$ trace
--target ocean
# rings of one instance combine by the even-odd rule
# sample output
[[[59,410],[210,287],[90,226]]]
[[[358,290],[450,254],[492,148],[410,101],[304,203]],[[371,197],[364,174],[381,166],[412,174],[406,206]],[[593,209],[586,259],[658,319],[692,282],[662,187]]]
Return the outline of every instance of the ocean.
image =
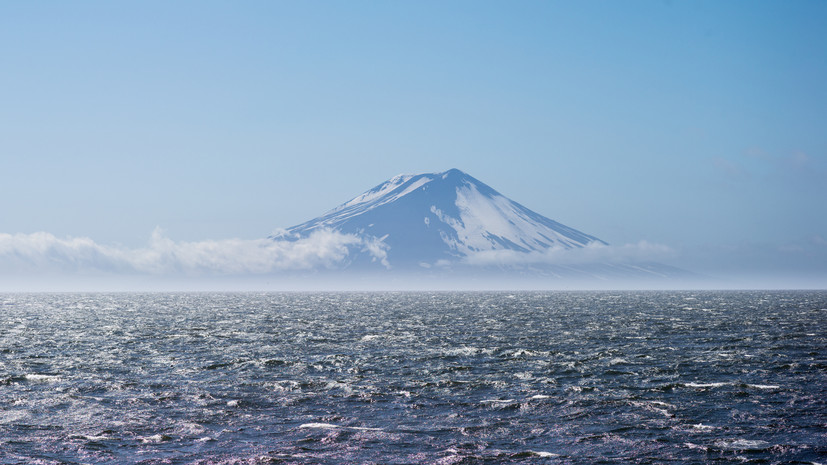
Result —
[[[267,464],[394,464],[827,463],[827,291],[652,292],[176,293],[124,294],[0,294],[0,464]]]

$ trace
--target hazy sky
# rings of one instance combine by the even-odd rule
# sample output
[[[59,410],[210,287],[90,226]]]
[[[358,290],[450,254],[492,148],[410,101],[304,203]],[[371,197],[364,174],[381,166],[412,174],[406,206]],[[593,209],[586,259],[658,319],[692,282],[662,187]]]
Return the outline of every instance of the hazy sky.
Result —
[[[2,2],[0,17],[0,234],[45,232],[58,238],[87,237],[102,245],[134,247],[147,243],[157,226],[173,241],[256,239],[318,215],[398,173],[436,172],[458,167],[533,210],[613,244],[648,242],[673,249],[672,263],[695,270],[759,271],[827,275],[827,1],[684,1],[348,2],[140,1]]]

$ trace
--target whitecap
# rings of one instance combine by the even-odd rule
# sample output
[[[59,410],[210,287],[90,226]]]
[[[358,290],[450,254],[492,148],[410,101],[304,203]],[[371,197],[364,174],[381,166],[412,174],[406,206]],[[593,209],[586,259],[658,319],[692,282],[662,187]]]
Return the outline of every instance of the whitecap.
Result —
[[[379,428],[363,427],[353,427],[343,426],[327,423],[306,423],[299,426],[299,428],[308,429],[341,429],[359,431],[383,431]]]
[[[538,354],[537,352],[525,349],[516,349],[509,354],[509,355],[514,358],[526,357],[537,356]]]
[[[701,423],[691,425],[693,429],[705,431],[711,430],[717,428],[709,425],[705,425]]]
[[[339,428],[339,426],[334,424],[324,423],[306,423],[301,425],[300,424],[299,428],[325,429],[332,429]]]
[[[366,335],[362,337],[360,341],[363,342],[367,342],[382,338],[384,336],[380,335]]]
[[[485,404],[498,404],[502,403],[503,404],[507,404],[515,402],[515,399],[488,399],[480,401],[480,403]]]
[[[763,450],[769,447],[771,443],[761,440],[753,440],[737,438],[738,439],[732,439],[716,441],[715,445],[721,449],[734,450]]]
[[[706,388],[719,387],[724,386],[729,384],[730,383],[722,382],[704,383],[688,382],[690,383],[685,383],[684,386],[694,388]]]
[[[778,389],[781,387],[778,385],[773,385],[753,384],[747,384],[747,386],[752,388],[759,389]]]
[[[41,382],[53,382],[59,380],[60,376],[56,375],[38,374],[27,374],[23,377],[28,381]]]
[[[112,439],[112,437],[111,436],[103,435],[79,435],[74,437],[89,441],[99,441]]]
[[[463,346],[463,347],[447,349],[442,353],[446,356],[469,356],[476,355],[484,353],[489,355],[492,351],[489,349],[482,349],[475,347],[467,346]]]
[[[202,434],[206,432],[206,428],[198,423],[190,422],[184,422],[176,424],[176,433],[187,436],[197,436]]]
[[[347,395],[352,395],[354,391],[351,385],[338,381],[332,380],[325,383],[325,389],[329,390],[333,390],[338,389]]]
[[[760,440],[737,439],[730,444],[734,447],[754,449],[762,449],[767,448],[770,444],[769,442]]]
[[[546,395],[542,395],[538,394],[538,395],[531,396],[530,399],[540,400],[543,399],[547,399],[551,397],[551,396]]]
[[[291,380],[280,380],[282,381],[277,381],[273,384],[272,389],[279,392],[287,392],[292,391],[296,389],[300,386],[299,382]]]
[[[641,402],[637,401],[635,402],[631,402],[631,406],[632,405],[646,409],[651,411],[656,412],[666,417],[671,418],[673,415],[666,408],[674,408],[674,406],[670,404],[664,402],[658,401],[643,401]]]
[[[162,434],[158,434],[154,435],[140,438],[142,443],[158,443],[171,440],[172,438],[169,436]]]
[[[693,443],[687,442],[683,444],[688,448],[691,449],[707,450],[707,447],[700,445],[695,444]]]
[[[532,451],[530,450],[526,452],[531,455],[543,458],[548,458],[559,457],[559,454],[543,451]]]

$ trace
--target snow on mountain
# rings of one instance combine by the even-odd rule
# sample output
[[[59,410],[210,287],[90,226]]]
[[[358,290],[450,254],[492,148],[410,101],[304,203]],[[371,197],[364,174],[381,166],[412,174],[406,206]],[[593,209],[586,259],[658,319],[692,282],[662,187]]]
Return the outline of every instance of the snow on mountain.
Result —
[[[353,257],[352,264],[367,264],[376,261],[379,252],[386,252],[386,265],[393,267],[429,267],[442,265],[471,263],[476,255],[500,251],[508,251],[519,254],[534,255],[552,250],[568,250],[607,244],[601,240],[547,218],[509,199],[487,185],[460,170],[452,169],[444,172],[413,175],[398,175],[316,218],[270,237],[276,240],[293,240],[307,237],[316,231],[329,230],[360,237],[368,244],[362,252]]]

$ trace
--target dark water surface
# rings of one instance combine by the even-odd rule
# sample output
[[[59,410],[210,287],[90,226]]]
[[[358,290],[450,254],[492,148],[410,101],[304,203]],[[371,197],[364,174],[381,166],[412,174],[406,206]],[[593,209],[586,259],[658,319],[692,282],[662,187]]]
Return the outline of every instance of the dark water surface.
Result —
[[[128,294],[0,295],[0,464],[125,463],[375,463],[379,464],[586,463],[827,463],[827,292],[595,292],[589,293],[409,293],[253,294]]]

